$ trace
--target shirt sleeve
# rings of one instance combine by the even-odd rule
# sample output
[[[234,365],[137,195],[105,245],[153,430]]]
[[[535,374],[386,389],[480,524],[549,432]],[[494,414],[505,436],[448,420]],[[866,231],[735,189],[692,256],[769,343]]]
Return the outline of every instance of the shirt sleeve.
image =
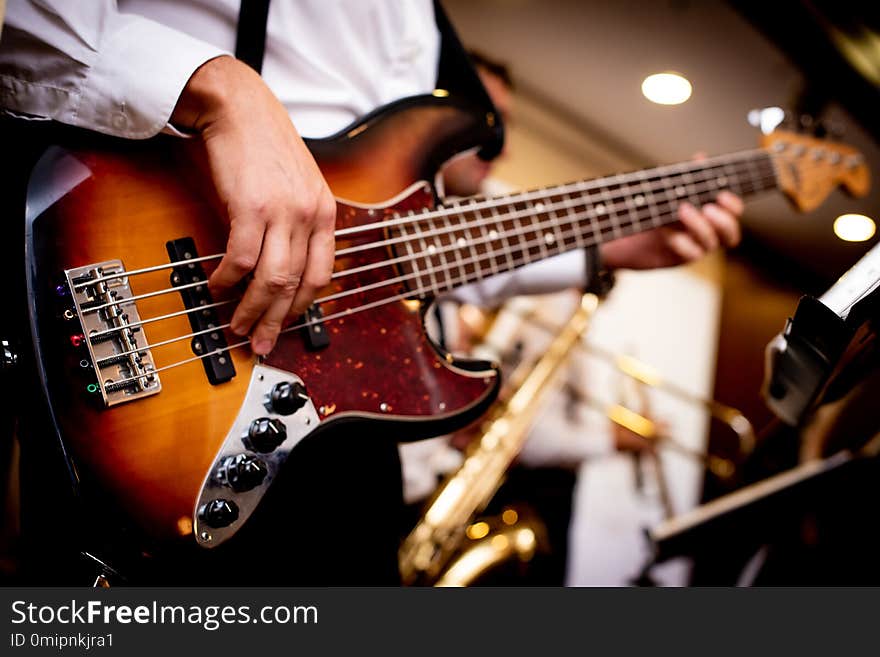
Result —
[[[565,408],[565,400],[563,392],[557,391],[536,423],[519,455],[520,462],[529,467],[557,467],[561,466],[578,467],[582,462],[614,455],[616,451],[611,422],[604,414],[591,408],[580,408],[575,419],[569,418]]]
[[[571,288],[583,289],[589,285],[587,259],[593,255],[578,249],[512,270],[457,289],[445,296],[460,302],[487,307],[493,307],[514,296],[526,294],[544,294]]]
[[[228,53],[214,46],[144,17],[119,12],[115,0],[90,0],[86,3],[66,0],[16,0],[9,4],[0,42],[0,106],[18,115],[48,119],[121,137],[135,139],[148,138],[165,129],[182,90],[195,70],[208,60]]]

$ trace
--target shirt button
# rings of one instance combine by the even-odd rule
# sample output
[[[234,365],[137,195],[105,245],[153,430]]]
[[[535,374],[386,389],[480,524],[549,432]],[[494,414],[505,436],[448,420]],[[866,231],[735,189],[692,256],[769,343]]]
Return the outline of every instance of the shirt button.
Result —
[[[126,127],[127,121],[125,116],[122,112],[118,112],[113,114],[111,122],[113,127],[120,130]]]

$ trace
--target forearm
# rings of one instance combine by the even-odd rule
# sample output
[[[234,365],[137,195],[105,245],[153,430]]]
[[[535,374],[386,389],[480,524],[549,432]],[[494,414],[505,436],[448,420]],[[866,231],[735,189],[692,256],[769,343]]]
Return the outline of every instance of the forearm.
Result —
[[[571,288],[583,288],[589,285],[587,278],[587,265],[583,249],[573,251],[522,267],[518,269],[491,277],[474,284],[462,287],[450,293],[449,297],[461,302],[488,307],[493,307],[514,296],[525,294],[539,294],[555,292]]]
[[[224,54],[222,50],[163,25],[139,16],[119,13],[113,0],[79,3],[54,0],[23,0],[9,5],[0,48],[0,106],[15,113],[50,119],[126,138],[145,138],[155,135],[166,126],[178,99],[193,73],[208,60]]]

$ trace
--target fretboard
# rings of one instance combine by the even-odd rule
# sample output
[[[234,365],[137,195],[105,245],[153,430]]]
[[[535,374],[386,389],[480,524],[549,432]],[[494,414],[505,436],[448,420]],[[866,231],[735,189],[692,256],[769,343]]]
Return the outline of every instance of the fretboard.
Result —
[[[437,295],[463,285],[569,251],[592,246],[675,222],[679,205],[686,201],[698,207],[714,200],[720,191],[729,190],[743,197],[778,187],[773,159],[761,149],[572,183],[498,197],[477,197],[460,200],[400,223],[392,231],[398,241],[396,248],[413,292],[418,295]]]

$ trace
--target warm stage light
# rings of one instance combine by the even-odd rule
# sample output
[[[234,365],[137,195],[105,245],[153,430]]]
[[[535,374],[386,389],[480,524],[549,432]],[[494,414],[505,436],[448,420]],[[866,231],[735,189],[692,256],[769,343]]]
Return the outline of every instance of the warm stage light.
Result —
[[[875,223],[872,219],[864,215],[858,214],[845,214],[840,216],[834,221],[833,228],[835,234],[844,241],[857,242],[865,241],[874,236],[876,228]]]
[[[683,103],[690,98],[692,91],[691,83],[680,74],[672,72],[666,72],[651,75],[644,79],[641,87],[643,95],[652,102],[665,105],[675,105]]]

